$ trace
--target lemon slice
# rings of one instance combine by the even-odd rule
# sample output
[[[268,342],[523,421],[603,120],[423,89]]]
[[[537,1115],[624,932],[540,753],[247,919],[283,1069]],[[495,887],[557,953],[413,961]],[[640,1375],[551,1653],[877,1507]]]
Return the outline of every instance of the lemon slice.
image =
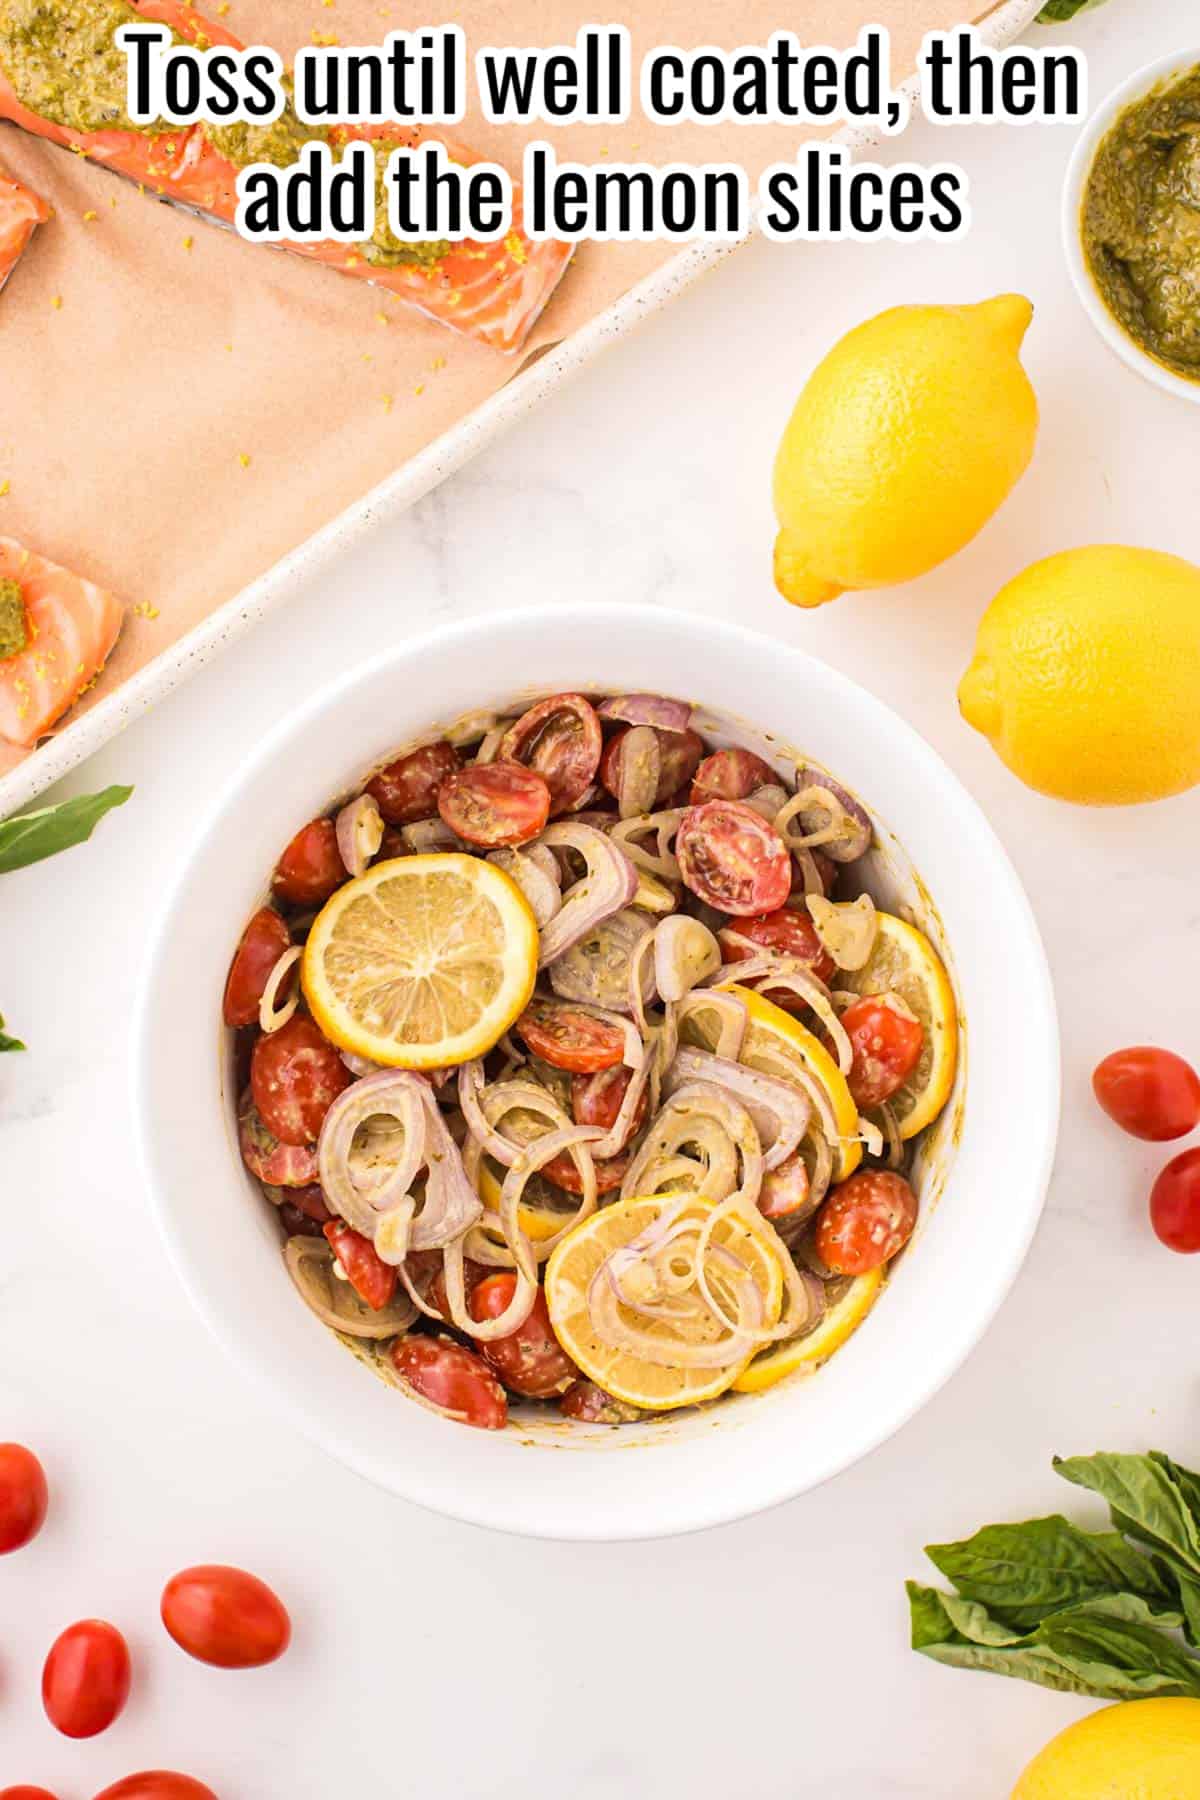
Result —
[[[888,913],[879,913],[877,934],[870,958],[861,971],[841,973],[838,983],[862,995],[896,992],[922,1023],[926,1035],[916,1070],[891,1101],[901,1139],[910,1139],[935,1119],[948,1100],[955,1079],[958,1035],[957,1006],[946,971],[925,935],[904,920]]]
[[[747,1364],[746,1357],[720,1367],[692,1368],[653,1363],[632,1351],[609,1344],[597,1336],[587,1313],[587,1289],[606,1257],[654,1224],[666,1205],[677,1203],[679,1195],[662,1194],[616,1202],[602,1209],[566,1237],[553,1252],[546,1267],[545,1290],[551,1322],[559,1342],[586,1375],[619,1400],[646,1410],[669,1410],[714,1398],[728,1389]],[[763,1300],[766,1324],[776,1324],[782,1309],[783,1283],[779,1241],[766,1225],[760,1230],[744,1218],[725,1215],[712,1232],[713,1245],[733,1252],[750,1269]],[[662,1338],[665,1352],[681,1341],[675,1325],[622,1309],[620,1314]],[[712,1201],[689,1195],[687,1213],[701,1220],[716,1207]],[[720,1328],[711,1320],[713,1342]]]
[[[516,884],[498,867],[465,854],[428,854],[385,861],[339,889],[325,905],[311,928],[302,963],[302,986],[315,1022],[336,1045],[382,1065],[419,1069],[459,1064],[486,1053],[526,1006],[537,978],[538,931],[534,916]]]
[[[534,1243],[543,1242],[555,1236],[578,1208],[578,1200],[569,1208],[540,1203],[539,1197],[539,1176],[535,1173],[526,1184],[525,1197],[518,1203],[518,1221],[526,1236]],[[485,1156],[480,1159],[475,1186],[479,1197],[490,1211],[495,1212],[499,1209],[503,1173]],[[501,1245],[505,1242],[503,1234],[484,1224],[485,1234]]]
[[[833,1058],[816,1037],[788,1013],[757,992],[735,984],[729,990],[745,1003],[749,1020],[739,1060],[748,1067],[786,1079],[794,1076],[797,1065],[817,1079],[830,1096],[840,1140],[834,1146],[834,1181],[845,1180],[861,1162],[862,1148],[856,1136],[859,1129],[858,1113],[848,1087]],[[698,1018],[703,1027],[704,1014]]]
[[[868,1313],[885,1285],[884,1269],[880,1268],[855,1278],[839,1301],[831,1307],[815,1330],[805,1336],[769,1349],[752,1360],[732,1384],[735,1392],[764,1392],[800,1367],[812,1368],[826,1360],[845,1343]]]

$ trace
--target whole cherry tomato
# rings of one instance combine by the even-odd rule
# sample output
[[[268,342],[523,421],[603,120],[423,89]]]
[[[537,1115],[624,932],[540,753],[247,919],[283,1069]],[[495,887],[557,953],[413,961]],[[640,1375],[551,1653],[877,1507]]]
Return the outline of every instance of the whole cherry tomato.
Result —
[[[791,890],[792,862],[788,848],[772,824],[741,802],[717,799],[687,809],[680,823],[676,839],[676,853],[682,880],[691,891],[712,907],[738,917],[760,915],[782,907]]]
[[[106,1729],[122,1711],[130,1691],[131,1669],[128,1647],[122,1633],[103,1620],[89,1619],[77,1622],[62,1632],[52,1645],[43,1669],[42,1694],[44,1709],[52,1725],[63,1734],[76,1739],[94,1736]]]
[[[715,751],[699,765],[691,788],[690,803],[695,806],[716,798],[742,800],[762,786],[779,784],[779,776],[759,755],[743,748],[728,748]]]
[[[847,1080],[852,1098],[860,1111],[877,1106],[894,1096],[917,1067],[924,1042],[924,1027],[899,995],[890,992],[874,996],[866,996],[852,1003],[840,1017],[852,1045],[852,1064]]]
[[[290,943],[290,932],[281,915],[271,907],[262,907],[253,916],[244,930],[230,967],[224,992],[223,1015],[226,1026],[233,1028],[257,1022],[260,1002],[272,970]]]
[[[277,1031],[259,1038],[255,1045],[251,1065],[251,1088],[254,1104],[265,1127],[284,1143],[302,1146],[316,1141],[327,1112],[335,1099],[352,1082],[352,1076],[335,1049],[308,1016],[298,1013]]]
[[[0,1555],[22,1548],[36,1536],[45,1519],[48,1506],[48,1488],[43,1468],[37,1457],[23,1445],[8,1442],[0,1444]]]
[[[621,1064],[626,1040],[619,1029],[566,1003],[535,998],[516,1021],[515,1029],[533,1053],[557,1068],[575,1073],[592,1073]]]
[[[503,1387],[483,1359],[450,1338],[421,1335],[395,1340],[387,1351],[401,1381],[422,1399],[459,1422],[483,1429],[502,1429],[507,1421],[507,1401]]]
[[[201,1565],[183,1570],[170,1579],[163,1590],[160,1609],[166,1631],[181,1648],[196,1659],[221,1668],[238,1669],[262,1666],[276,1660],[287,1649],[291,1634],[290,1618],[281,1601],[265,1583],[246,1571],[226,1565]]]
[[[580,1373],[559,1345],[551,1326],[544,1291],[539,1288],[532,1311],[525,1322],[506,1338],[476,1341],[475,1348],[509,1390],[525,1397],[543,1399],[564,1393]],[[473,1318],[482,1321],[500,1316],[512,1300],[518,1282],[514,1273],[504,1271],[488,1276],[473,1289],[468,1307]]]
[[[0,1800],[56,1800],[56,1797],[44,1788],[30,1785],[18,1785],[3,1788],[0,1792]]]
[[[909,1183],[896,1173],[884,1170],[861,1170],[834,1188],[820,1210],[815,1233],[815,1250],[826,1267],[838,1275],[861,1275],[881,1266],[898,1254],[911,1237],[917,1218],[917,1200]]]
[[[391,762],[378,772],[367,785],[365,791],[374,798],[386,823],[395,827],[414,823],[434,817],[437,812],[437,795],[440,784],[460,767],[461,759],[455,748],[443,740],[419,748]]]
[[[784,906],[766,914],[739,919],[728,930],[765,949],[801,960],[820,981],[829,982],[837,966],[820,941],[809,912]],[[763,988],[764,996],[786,1010],[795,1011],[804,1008],[805,1002],[788,988]],[[722,932],[719,939],[723,961],[727,964],[749,959],[755,952],[727,939],[726,933]],[[759,979],[750,984],[759,987]]]
[[[1172,1052],[1145,1045],[1116,1051],[1102,1060],[1093,1074],[1093,1087],[1097,1100],[1108,1116],[1128,1133],[1145,1141],[1167,1141],[1186,1135],[1200,1123],[1200,1078],[1190,1064]]]
[[[473,764],[447,777],[438,790],[437,807],[443,822],[464,841],[484,848],[521,845],[538,836],[548,820],[551,799],[550,788],[542,775],[515,762],[496,761],[490,764]]]
[[[565,693],[548,698],[527,711],[509,729],[500,744],[500,757],[532,767],[546,779],[550,790],[552,815],[566,811],[579,801],[595,779],[602,752],[602,730],[598,716],[584,695]]]
[[[317,819],[304,826],[289,843],[278,863],[272,881],[272,892],[285,903],[304,908],[319,907],[350,877],[338,848],[334,821],[327,819]]]
[[[383,1262],[370,1241],[339,1219],[332,1219],[324,1226],[323,1231],[350,1283],[364,1303],[375,1310],[381,1310],[389,1304],[394,1295],[398,1278],[396,1268]]]
[[[1200,1253],[1200,1146],[1180,1153],[1163,1168],[1154,1182],[1150,1199],[1150,1214],[1153,1227],[1160,1240],[1170,1249],[1183,1253]]]
[[[191,1777],[170,1771],[143,1771],[123,1778],[96,1795],[94,1800],[218,1800],[217,1796],[209,1786]]]

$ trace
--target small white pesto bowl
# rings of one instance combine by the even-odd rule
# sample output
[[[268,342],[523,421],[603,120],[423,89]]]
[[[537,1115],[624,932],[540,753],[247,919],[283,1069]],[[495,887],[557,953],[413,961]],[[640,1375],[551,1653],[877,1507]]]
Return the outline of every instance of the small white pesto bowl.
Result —
[[[670,1535],[732,1520],[805,1492],[881,1444],[943,1385],[976,1343],[1010,1287],[1035,1231],[1053,1158],[1059,1107],[1058,1035],[1050,979],[1035,921],[1012,867],[978,806],[919,735],[864,688],[798,649],[708,619],[655,608],[565,605],[470,621],[408,642],[322,688],[266,737],[204,819],[164,906],[144,972],[136,1017],[135,1104],[147,1181],[177,1272],[209,1326],[274,1407],[342,1462],[397,1495],[462,1520],[536,1536],[604,1540]],[[262,898],[279,845],[398,748],[467,713],[522,697],[576,690],[662,692],[694,701],[706,737],[744,742],[792,773],[796,753],[829,769],[871,808],[878,836],[865,877],[875,893],[929,931],[949,967],[963,1018],[964,1052],[954,1093],[921,1158],[919,1230],[862,1328],[813,1377],[792,1376],[771,1391],[617,1429],[566,1424],[553,1409],[525,1409],[502,1434],[467,1429],[408,1402],[361,1365],[304,1307],[285,1275],[277,1225],[238,1157],[231,1073],[220,1022],[225,971],[245,920]]]
[[[1200,381],[1182,377],[1149,354],[1129,336],[1107,306],[1089,268],[1083,244],[1082,211],[1087,182],[1099,146],[1124,109],[1152,91],[1161,81],[1200,65],[1200,47],[1172,52],[1137,70],[1109,94],[1086,123],[1071,158],[1065,180],[1061,221],[1067,265],[1078,297],[1093,326],[1114,354],[1135,372],[1162,389],[1192,403],[1200,403]]]

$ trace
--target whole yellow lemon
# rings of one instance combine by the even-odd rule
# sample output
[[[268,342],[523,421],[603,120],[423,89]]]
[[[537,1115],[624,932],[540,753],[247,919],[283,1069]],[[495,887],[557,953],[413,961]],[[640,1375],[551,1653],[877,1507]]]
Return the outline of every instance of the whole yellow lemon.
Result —
[[[1078,1721],[1053,1739],[1031,1762],[1014,1787],[1011,1800],[1200,1800],[1200,1699],[1166,1698],[1119,1703]]]
[[[961,549],[993,515],[1028,465],[1036,439],[1038,412],[1035,394],[1019,360],[1019,348],[1032,317],[1032,305],[1022,296],[1006,295],[979,304],[960,306],[909,305],[888,310],[852,330],[828,354],[805,385],[783,436],[774,470],[774,503],[779,526],[773,569],[778,590],[793,604],[814,608],[844,591],[897,584],[921,575]]]
[[[958,688],[959,705],[966,722],[986,736],[1007,766],[1028,785],[1048,795],[1084,804],[1131,804],[1174,795],[1200,782],[1200,568],[1175,556],[1137,548],[1097,546],[1063,552],[1032,565],[1000,591],[981,620],[973,659]]]

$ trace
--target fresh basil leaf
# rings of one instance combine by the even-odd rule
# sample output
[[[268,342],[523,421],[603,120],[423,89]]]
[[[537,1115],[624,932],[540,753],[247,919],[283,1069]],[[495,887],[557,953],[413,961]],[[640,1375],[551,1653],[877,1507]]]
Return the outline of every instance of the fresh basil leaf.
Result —
[[[1200,1475],[1175,1462],[1164,1453],[1152,1450],[1149,1454],[1149,1460],[1164,1470],[1180,1494],[1196,1521],[1200,1525]]]
[[[1070,1608],[1049,1617],[1032,1631],[1021,1635],[995,1621],[982,1605],[908,1583],[913,1649],[948,1666],[975,1669],[1030,1681],[1049,1688],[1113,1700],[1159,1695],[1200,1695],[1200,1666],[1153,1624],[1145,1602],[1135,1595],[1113,1595],[1084,1607]]]
[[[1144,1597],[1152,1613],[1177,1611],[1177,1590],[1148,1556],[1126,1544],[1117,1533],[1086,1533],[1058,1514],[1046,1518],[984,1527],[969,1539],[954,1543],[926,1546],[926,1554],[966,1599],[982,1602],[996,1618],[1022,1631],[1031,1629],[1050,1613],[1120,1591]]]
[[[1052,1460],[1054,1469],[1062,1478],[1096,1493],[1109,1504],[1114,1526],[1166,1554],[1170,1564],[1180,1566],[1190,1576],[1200,1579],[1200,1517],[1194,1516],[1168,1470],[1149,1456],[1101,1453],[1088,1457]]]
[[[39,861],[85,841],[101,818],[113,808],[124,803],[133,791],[131,787],[113,785],[94,795],[82,795],[61,803],[0,822],[0,873],[11,872]]]
[[[12,1051],[23,1051],[26,1047],[23,1042],[6,1034],[4,1030],[4,1019],[0,1014],[0,1053]]]
[[[1068,21],[1084,10],[1094,5],[1100,4],[1102,0],[1047,0],[1047,3],[1037,17],[1038,22],[1048,24]]]

